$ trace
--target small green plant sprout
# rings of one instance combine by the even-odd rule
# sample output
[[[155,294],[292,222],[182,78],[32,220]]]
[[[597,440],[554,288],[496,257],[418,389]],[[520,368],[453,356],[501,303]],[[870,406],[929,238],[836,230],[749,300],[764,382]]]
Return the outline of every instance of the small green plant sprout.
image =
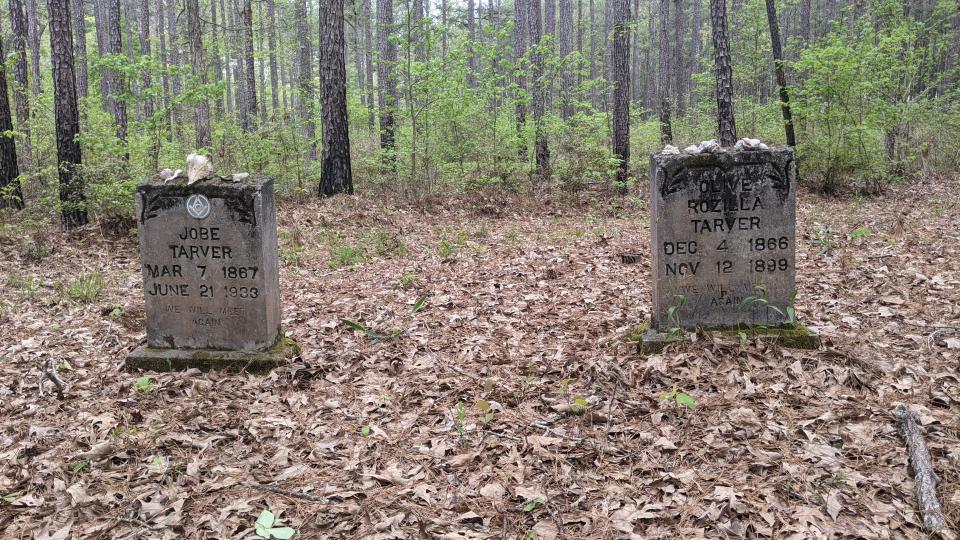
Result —
[[[668,401],[672,400],[690,410],[695,410],[696,403],[693,397],[686,393],[678,391],[677,389],[674,389],[669,392],[660,396],[659,401]]]
[[[829,227],[830,226],[824,227],[820,226],[814,235],[813,239],[813,243],[820,245],[824,253],[828,251],[834,247],[834,244],[830,237],[836,235],[836,231]]]
[[[477,401],[476,408],[482,413],[481,421],[484,425],[488,425],[493,419],[494,412],[491,405],[488,401],[482,399]]]
[[[456,245],[452,242],[445,238],[440,240],[438,247],[438,254],[441,259],[445,261],[451,259],[456,255],[457,249]]]
[[[255,532],[257,536],[267,539],[275,539],[284,540],[291,539],[296,534],[296,530],[290,527],[282,526],[282,521],[275,516],[271,511],[265,509],[260,514],[255,523]]]
[[[403,289],[408,289],[416,285],[418,278],[418,274],[414,269],[409,271],[405,271],[400,277],[400,284]]]
[[[340,322],[353,329],[365,333],[369,337],[375,341],[379,341],[381,339],[380,335],[373,331],[367,328],[361,324],[351,320],[342,318],[341,317]]]
[[[545,504],[547,502],[543,498],[537,497],[527,503],[523,508],[523,512],[527,513],[531,513],[539,507]]]
[[[418,298],[414,304],[411,310],[411,314],[415,314],[425,307],[428,296],[424,295]]]
[[[78,473],[86,469],[90,469],[90,463],[91,463],[89,459],[82,459],[75,462],[72,466],[72,470],[74,473]]]
[[[740,302],[740,307],[743,307],[755,304],[759,304],[768,309],[778,314],[784,319],[784,323],[788,325],[793,325],[796,321],[795,302],[797,294],[796,289],[792,293],[788,305],[782,309],[772,304],[769,300],[769,291],[763,284],[753,286],[759,295],[746,297]]]
[[[859,239],[868,237],[872,235],[872,230],[868,227],[859,227],[855,229],[850,233],[851,239]]]
[[[368,424],[361,427],[361,435],[364,437],[369,437],[372,431],[372,426]]]
[[[682,322],[680,316],[680,312],[685,303],[685,295],[681,294],[676,294],[674,297],[674,304],[667,309],[667,318],[671,325],[668,333],[671,338],[677,337],[682,332]]]
[[[20,494],[20,492],[12,492],[2,496],[0,496],[0,502],[8,505],[12,505],[16,501]]]
[[[91,303],[99,296],[104,286],[104,281],[103,274],[99,272],[94,272],[90,273],[82,273],[67,283],[65,290],[66,295],[72,300],[78,303]]]
[[[570,404],[570,410],[575,414],[580,415],[584,413],[589,407],[589,402],[581,395],[578,394],[573,396],[573,400]]]
[[[466,417],[466,408],[463,403],[458,401],[455,408],[456,429],[458,433],[462,436],[466,431],[465,419]]]
[[[135,386],[138,392],[143,393],[147,393],[151,391],[153,387],[149,376],[143,376],[136,379]]]

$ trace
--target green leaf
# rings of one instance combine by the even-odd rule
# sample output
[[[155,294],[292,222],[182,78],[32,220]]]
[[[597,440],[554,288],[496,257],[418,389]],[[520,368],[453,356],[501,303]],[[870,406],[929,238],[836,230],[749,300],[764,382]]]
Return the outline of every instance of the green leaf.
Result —
[[[261,513],[254,524],[259,528],[261,527],[265,529],[272,527],[275,521],[275,515],[270,511],[265,509]]]
[[[411,314],[415,314],[421,310],[425,305],[428,297],[425,295],[418,298],[411,310]]]
[[[274,538],[282,540],[287,540],[293,537],[296,533],[295,529],[288,527],[279,527],[275,528],[270,528],[267,532]]]
[[[476,406],[481,412],[486,413],[490,411],[491,407],[491,405],[485,400],[481,400],[483,399],[477,401]]]
[[[532,511],[541,505],[545,503],[544,499],[538,497],[534,499],[524,506],[523,511],[528,513]]]
[[[689,395],[682,392],[676,393],[676,401],[677,403],[686,407],[692,411],[695,407],[695,400]]]
[[[361,434],[363,437],[367,437],[371,434],[371,429],[370,425],[364,425],[361,429]]]
[[[582,413],[586,410],[590,403],[581,395],[575,395],[571,409],[574,413],[578,414]]]
[[[380,339],[379,335],[373,331],[368,329],[361,324],[351,320],[342,318],[341,317],[340,322],[346,325],[355,330],[360,331],[364,333],[368,336],[376,340]]]

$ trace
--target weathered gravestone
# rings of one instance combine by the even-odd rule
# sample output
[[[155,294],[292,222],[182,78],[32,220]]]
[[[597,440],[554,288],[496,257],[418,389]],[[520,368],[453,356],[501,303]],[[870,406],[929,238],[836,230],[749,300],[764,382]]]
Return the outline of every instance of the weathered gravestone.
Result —
[[[820,340],[795,323],[793,305],[795,294],[795,221],[796,163],[792,148],[778,148],[653,155],[651,161],[651,262],[654,274],[651,325],[641,342],[641,349],[653,350],[674,339],[683,331],[696,328],[762,334],[793,346],[818,346]]]
[[[235,175],[244,179],[236,183],[229,177],[215,177],[189,186],[183,175],[166,182],[159,178],[149,180],[136,187],[137,212],[146,314],[146,343],[129,354],[126,360],[127,367],[160,370],[185,368],[247,370],[269,369],[296,352],[296,344],[282,337],[280,325],[280,300],[273,179],[265,176]]]

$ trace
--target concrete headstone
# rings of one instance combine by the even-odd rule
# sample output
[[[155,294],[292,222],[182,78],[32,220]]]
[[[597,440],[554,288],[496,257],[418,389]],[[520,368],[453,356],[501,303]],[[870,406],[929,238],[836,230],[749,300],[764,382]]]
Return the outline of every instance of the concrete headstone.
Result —
[[[232,368],[232,364],[252,362],[262,368],[276,362],[276,349],[281,340],[279,277],[273,178],[252,175],[241,182],[234,182],[217,177],[190,185],[185,177],[179,176],[168,181],[158,178],[139,184],[136,194],[146,318],[146,345],[132,352],[127,359],[128,366],[156,369],[186,367],[211,368]]]
[[[796,167],[793,149],[788,148],[722,151],[689,154],[654,154],[651,161],[651,255],[654,275],[652,317],[653,328],[662,332],[675,328],[732,328],[744,325],[778,326],[783,324],[795,291],[795,209]]]

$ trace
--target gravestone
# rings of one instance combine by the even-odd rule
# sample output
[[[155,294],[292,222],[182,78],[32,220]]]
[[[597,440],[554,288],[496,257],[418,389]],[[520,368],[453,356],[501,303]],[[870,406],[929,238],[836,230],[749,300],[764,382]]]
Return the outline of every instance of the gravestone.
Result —
[[[160,370],[184,368],[250,370],[271,368],[296,352],[296,345],[282,337],[275,209],[273,179],[265,176],[235,175],[244,179],[235,183],[231,177],[215,177],[189,185],[184,175],[165,181],[158,177],[139,184],[136,192],[137,214],[146,316],[146,343],[129,354],[126,360],[127,367]]]
[[[651,263],[654,274],[651,325],[641,344],[649,349],[676,338],[682,331],[696,328],[742,332],[746,330],[772,335],[808,333],[795,324],[792,314],[795,295],[795,222],[796,162],[792,148],[736,150],[721,150],[695,153],[653,154],[651,161]]]

